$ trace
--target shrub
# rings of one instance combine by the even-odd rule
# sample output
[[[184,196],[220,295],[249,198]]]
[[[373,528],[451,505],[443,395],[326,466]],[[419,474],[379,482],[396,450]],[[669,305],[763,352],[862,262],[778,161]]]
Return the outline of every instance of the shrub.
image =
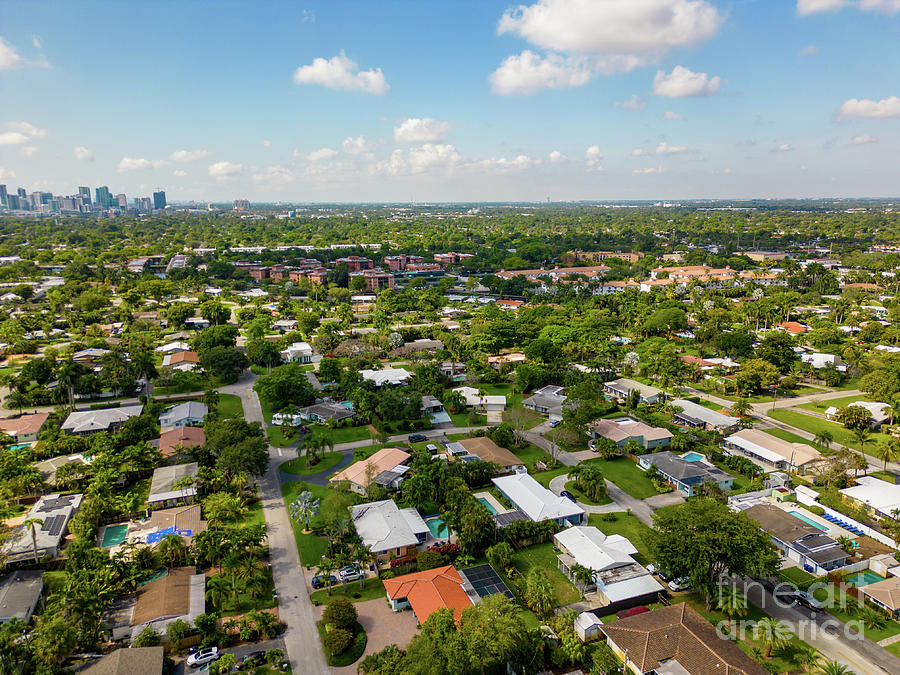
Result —
[[[501,542],[487,549],[486,556],[488,561],[495,570],[503,570],[510,566],[513,553],[512,547],[507,542]]]
[[[825,510],[821,507],[813,505],[812,505],[807,507],[809,511],[816,515],[820,516],[824,516]]]
[[[440,552],[427,550],[420,553],[417,558],[417,566],[419,571],[424,571],[443,566],[445,563],[445,558]]]
[[[161,641],[160,635],[151,627],[147,626],[137,637],[134,641],[133,646],[136,647],[151,647],[159,645]]]
[[[618,515],[614,512],[609,512],[601,514],[601,521],[606,522],[616,522]]]
[[[337,596],[331,599],[325,609],[322,617],[326,624],[331,624],[339,629],[352,629],[357,620],[357,610],[347,597]]]
[[[324,647],[333,655],[338,655],[347,650],[354,641],[354,636],[352,632],[343,628],[334,628],[325,634],[323,641]]]
[[[383,579],[388,579],[393,578],[396,576],[395,572],[394,572],[390,570],[386,570],[380,573],[380,578]]]

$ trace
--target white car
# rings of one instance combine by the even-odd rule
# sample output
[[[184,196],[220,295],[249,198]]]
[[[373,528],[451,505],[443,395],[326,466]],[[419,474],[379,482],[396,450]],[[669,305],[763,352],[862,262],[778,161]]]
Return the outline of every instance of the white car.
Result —
[[[199,650],[188,657],[186,662],[189,667],[196,668],[210,663],[217,660],[220,657],[218,647],[210,647]]]
[[[365,574],[359,567],[350,565],[341,569],[339,573],[341,580],[346,582],[355,581],[363,578]]]
[[[688,577],[681,577],[674,579],[668,583],[668,588],[674,592],[678,592],[688,590],[692,588],[692,583]]]

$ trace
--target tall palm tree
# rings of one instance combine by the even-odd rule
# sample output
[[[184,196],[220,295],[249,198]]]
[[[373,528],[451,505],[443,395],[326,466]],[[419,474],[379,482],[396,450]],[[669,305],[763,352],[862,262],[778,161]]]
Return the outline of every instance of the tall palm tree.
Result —
[[[29,518],[22,522],[22,526],[30,528],[30,532],[32,541],[34,562],[38,563],[38,551],[36,537],[36,525],[43,525],[44,521],[42,518]]]
[[[731,620],[744,615],[747,610],[747,602],[745,597],[733,586],[719,586],[719,597],[717,598],[716,607],[726,615]]]
[[[809,672],[821,663],[822,657],[818,649],[806,643],[801,643],[796,646],[794,654],[794,660],[803,667],[805,672]]]
[[[746,398],[739,398],[730,406],[730,411],[735,415],[739,417],[745,417],[752,409]]]
[[[166,562],[168,568],[174,567],[184,561],[187,554],[187,550],[183,540],[180,536],[170,533],[160,540],[157,547],[157,551]]]
[[[763,643],[767,650],[765,654],[766,658],[771,658],[773,650],[782,648],[786,642],[786,637],[780,621],[772,617],[764,617],[755,624],[753,630],[754,638]]]
[[[206,585],[206,599],[211,602],[216,609],[221,610],[223,602],[231,593],[231,586],[228,580],[224,577],[220,575],[215,575],[208,579]]]
[[[875,455],[884,461],[883,470],[886,470],[886,466],[888,462],[896,462],[900,456],[900,444],[897,439],[892,439],[876,447],[874,451]]]
[[[847,666],[836,661],[827,661],[819,666],[816,672],[819,675],[856,675],[856,673]]]
[[[859,443],[860,451],[864,453],[864,449],[865,445],[869,440],[871,435],[870,431],[866,428],[853,428],[853,434],[858,443]]]
[[[309,531],[310,520],[317,515],[319,511],[320,500],[313,495],[310,491],[303,491],[298,496],[294,502],[289,505],[291,519],[295,521],[302,521],[305,526],[305,531]]]
[[[77,363],[70,359],[61,364],[57,373],[57,378],[60,384],[68,390],[69,407],[74,410],[74,390],[82,374],[82,367]]]
[[[830,449],[831,444],[833,441],[833,435],[827,429],[823,429],[817,432],[813,440],[814,444],[821,449]]]

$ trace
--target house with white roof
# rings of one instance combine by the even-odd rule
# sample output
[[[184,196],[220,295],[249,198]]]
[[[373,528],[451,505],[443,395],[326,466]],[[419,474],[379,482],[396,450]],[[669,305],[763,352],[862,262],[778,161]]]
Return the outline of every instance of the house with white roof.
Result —
[[[116,408],[71,412],[62,425],[61,430],[65,432],[77,435],[87,435],[102,431],[108,431],[113,432],[117,430],[129,419],[141,415],[143,407],[140,403]]]
[[[558,496],[538,483],[533,477],[527,474],[515,474],[491,479],[493,483],[513,506],[527,515],[534,522],[553,520],[563,527],[569,524],[581,524],[585,517],[585,511],[575,503],[564,497]]]
[[[172,341],[156,348],[155,351],[164,354],[170,354],[180,352],[191,351],[190,345],[186,342],[182,341]]]
[[[312,347],[306,342],[295,342],[281,352],[282,361],[286,363],[299,363],[303,364],[312,362],[313,351]]]
[[[0,556],[8,563],[31,561],[49,556],[53,558],[59,555],[68,532],[68,526],[72,518],[80,509],[83,499],[83,494],[68,494],[55,493],[42,495],[27,513],[27,519],[37,519],[41,522],[35,524],[33,537],[31,527],[19,524],[0,549]]]
[[[390,369],[376,370],[366,369],[359,371],[363,379],[374,383],[377,388],[386,385],[396,386],[403,385],[412,377],[412,373],[403,368],[388,368]]]
[[[875,515],[881,518],[896,519],[895,511],[900,510],[900,485],[892,483],[870,476],[864,476],[856,478],[856,485],[839,490],[845,499],[857,504],[863,505]]]
[[[632,557],[638,551],[627,538],[621,535],[606,535],[594,526],[573,526],[556,533],[553,538],[556,546],[560,551],[557,557],[559,569],[569,578],[573,578],[573,568],[580,566],[593,572],[593,581],[584,591],[595,590],[601,608],[612,604],[618,607],[631,606],[657,601],[658,594],[664,590],[646,568]]]
[[[537,390],[529,397],[525,398],[522,402],[522,406],[542,414],[547,414],[551,421],[562,421],[562,409],[567,397],[563,394],[564,388],[560,386],[552,385],[547,385]]]
[[[165,410],[158,420],[161,427],[176,428],[187,426],[198,426],[202,424],[209,411],[207,406],[201,402],[195,401],[190,401],[172,406]]]
[[[811,446],[804,443],[792,443],[758,430],[745,429],[726,437],[723,442],[723,454],[746,457],[767,471],[803,471],[813,464],[822,460],[821,454]]]
[[[682,409],[673,416],[673,421],[677,424],[692,428],[699,428],[705,430],[720,432],[736,428],[739,423],[739,419],[710,409],[686,399],[676,399],[672,401],[672,405]]]
[[[890,408],[889,404],[882,402],[856,401],[849,404],[847,407],[854,406],[863,408],[869,411],[871,417],[870,428],[876,430],[890,419]],[[825,411],[826,419],[831,420],[836,416],[840,409],[834,406],[829,406]]]
[[[419,513],[413,508],[400,509],[393,500],[388,499],[354,506],[351,512],[351,519],[364,546],[375,554],[379,563],[385,563],[393,559],[416,553],[419,544],[423,543],[428,539],[429,529]]]
[[[502,412],[506,407],[506,395],[479,395],[479,390],[473,387],[464,386],[455,388],[452,390],[462,395],[465,401],[466,406],[482,412]]]
[[[801,354],[801,361],[812,366],[813,369],[833,368],[839,372],[846,372],[849,366],[842,360],[840,356],[824,353],[805,353]]]
[[[655,403],[663,397],[663,392],[658,388],[644,384],[628,378],[621,378],[604,383],[604,392],[608,398],[616,398],[627,399],[633,390],[639,392],[641,402],[651,404]]]

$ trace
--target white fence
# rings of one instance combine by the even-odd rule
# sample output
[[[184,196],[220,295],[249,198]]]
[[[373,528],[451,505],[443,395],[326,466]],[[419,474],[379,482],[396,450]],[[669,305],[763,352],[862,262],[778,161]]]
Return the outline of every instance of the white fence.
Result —
[[[887,546],[896,550],[898,546],[894,540],[869,526],[859,522],[842,513],[820,503],[817,499],[818,493],[811,489],[805,486],[797,486],[796,491],[797,502],[810,506],[816,506],[822,508],[825,513],[862,530],[866,535]]]

